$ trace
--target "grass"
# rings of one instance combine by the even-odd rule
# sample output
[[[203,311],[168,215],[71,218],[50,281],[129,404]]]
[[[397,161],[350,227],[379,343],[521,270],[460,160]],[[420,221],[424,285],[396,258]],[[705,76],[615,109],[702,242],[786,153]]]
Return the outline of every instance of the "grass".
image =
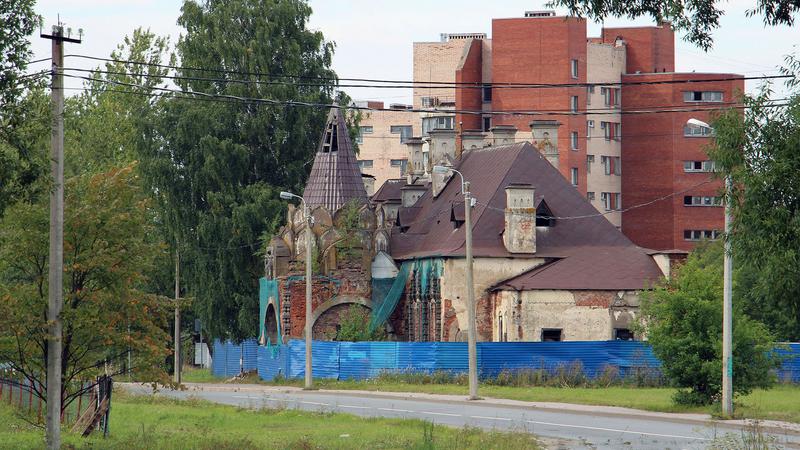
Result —
[[[537,402],[557,402],[592,405],[625,407],[658,412],[719,414],[719,406],[699,407],[677,405],[671,400],[676,389],[659,387],[624,387],[620,386],[598,387],[562,387],[546,386],[518,387],[481,384],[480,395],[486,397]],[[769,390],[758,389],[746,397],[737,397],[735,407],[736,417],[769,420],[779,420],[800,423],[800,385],[779,384]],[[358,381],[343,381],[324,379],[314,380],[315,387],[322,389],[358,390],[393,392],[412,392],[438,394],[468,395],[467,383],[438,381],[433,377],[420,378],[417,382],[402,381],[406,377],[389,375],[370,380]],[[236,383],[250,383],[266,385],[278,385],[303,386],[303,380],[277,380],[273,382],[264,382],[254,374],[249,374]],[[209,379],[201,382],[225,382],[222,378],[213,377],[207,369],[194,369],[196,379]],[[190,382],[187,376],[183,381]]]
[[[362,418],[345,414],[303,412],[289,409],[243,409],[195,399],[183,401],[151,396],[131,396],[116,390],[110,421],[110,438],[104,439],[98,435],[85,439],[64,431],[62,435],[64,448],[94,448],[131,450],[156,448],[165,449],[295,449],[302,450],[323,448],[328,449],[368,448],[373,449],[498,449],[539,448],[533,436],[526,433],[511,433],[489,432],[471,428],[457,429],[440,426],[419,420]],[[44,447],[43,430],[26,423],[9,404],[0,404],[0,448],[27,449]]]

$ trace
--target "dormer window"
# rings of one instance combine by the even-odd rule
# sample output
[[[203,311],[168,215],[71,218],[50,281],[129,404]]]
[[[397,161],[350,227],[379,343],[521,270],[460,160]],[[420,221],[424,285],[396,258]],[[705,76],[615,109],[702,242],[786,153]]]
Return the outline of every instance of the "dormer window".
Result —
[[[536,227],[553,227],[556,221],[554,215],[544,200],[542,200],[536,209]]]

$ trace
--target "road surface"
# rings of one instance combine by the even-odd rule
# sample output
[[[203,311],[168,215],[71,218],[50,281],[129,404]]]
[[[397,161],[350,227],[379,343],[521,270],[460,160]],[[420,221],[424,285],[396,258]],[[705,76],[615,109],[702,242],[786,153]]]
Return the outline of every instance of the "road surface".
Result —
[[[728,433],[741,436],[746,425],[740,421],[710,421],[706,416],[697,414],[673,414],[646,412],[629,409],[548,403],[534,403],[495,399],[468,401],[459,396],[399,393],[384,393],[357,391],[306,391],[289,387],[271,387],[255,385],[214,385],[192,384],[184,391],[161,390],[159,395],[181,398],[196,397],[223,404],[255,408],[293,408],[312,411],[339,412],[369,417],[410,418],[427,420],[442,425],[457,427],[470,426],[493,430],[530,432],[540,437],[549,448],[635,449],[705,449],[717,438]],[[800,448],[800,426],[771,422],[765,424],[765,433],[772,436],[776,444],[788,448]],[[134,393],[146,394],[153,392],[149,386],[122,384],[124,388]]]

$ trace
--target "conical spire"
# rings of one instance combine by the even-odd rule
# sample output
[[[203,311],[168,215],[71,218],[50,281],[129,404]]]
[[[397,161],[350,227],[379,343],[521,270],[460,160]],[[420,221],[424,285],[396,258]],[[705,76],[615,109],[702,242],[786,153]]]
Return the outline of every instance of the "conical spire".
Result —
[[[306,185],[303,196],[310,207],[322,205],[332,214],[349,202],[354,199],[361,203],[366,203],[368,199],[357,160],[354,154],[347,127],[341,110],[333,106],[330,111],[309,178]]]

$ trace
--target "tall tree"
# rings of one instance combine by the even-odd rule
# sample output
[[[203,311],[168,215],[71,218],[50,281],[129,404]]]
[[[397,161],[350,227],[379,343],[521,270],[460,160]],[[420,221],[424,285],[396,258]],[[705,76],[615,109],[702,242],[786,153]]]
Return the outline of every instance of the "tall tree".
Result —
[[[41,19],[34,13],[34,0],[11,0],[0,2],[0,97],[0,216],[8,205],[18,198],[27,197],[46,167],[46,148],[42,146],[49,130],[49,110],[42,86],[42,77],[25,74],[31,54],[29,38]]]
[[[300,191],[309,171],[327,112],[323,109],[239,100],[248,98],[331,104],[337,77],[330,67],[334,46],[319,32],[306,29],[312,8],[304,0],[208,0],[200,3],[186,0],[178,23],[187,30],[177,45],[183,79],[177,81],[186,98],[170,98],[162,121],[161,136],[142,158],[148,178],[158,195],[173,245],[179,248],[188,270],[188,283],[198,313],[213,336],[239,338],[257,335],[257,280],[264,268],[257,254],[260,237],[276,228],[286,208],[277,195],[282,190]]]
[[[771,90],[767,87],[757,95],[744,97],[745,111],[728,111],[715,121],[716,143],[710,153],[725,174],[732,176],[734,187],[733,194],[730,198],[734,216],[732,239],[735,263],[739,273],[733,294],[740,297],[747,313],[767,324],[780,339],[790,341],[800,340],[800,179],[800,94],[792,95],[786,106],[777,106],[769,100]],[[789,57],[790,67],[800,68],[800,64]]]
[[[573,15],[601,21],[609,17],[623,17],[634,18],[648,16],[659,22],[663,20],[671,21],[674,28],[686,32],[686,40],[706,50],[713,46],[712,32],[719,27],[719,21],[724,13],[722,6],[725,2],[718,0],[662,0],[658,1],[644,0],[619,1],[615,0],[552,0],[547,4],[552,7],[565,7]],[[761,15],[765,25],[793,25],[797,13],[800,9],[800,0],[755,0],[753,9],[746,11],[747,16]]]
[[[64,301],[62,316],[64,323],[62,358],[62,396],[64,409],[80,392],[74,381],[89,379],[103,372],[105,363],[110,362],[113,373],[124,372],[123,356],[132,351],[133,369],[139,379],[168,383],[169,379],[161,364],[168,351],[165,318],[169,302],[140,290],[146,282],[144,273],[154,262],[160,247],[149,238],[153,230],[152,212],[147,199],[137,184],[135,169],[131,166],[94,175],[86,174],[68,179],[65,190]],[[0,358],[32,383],[36,395],[45,400],[47,336],[48,213],[47,197],[33,203],[17,202],[0,222]]]

